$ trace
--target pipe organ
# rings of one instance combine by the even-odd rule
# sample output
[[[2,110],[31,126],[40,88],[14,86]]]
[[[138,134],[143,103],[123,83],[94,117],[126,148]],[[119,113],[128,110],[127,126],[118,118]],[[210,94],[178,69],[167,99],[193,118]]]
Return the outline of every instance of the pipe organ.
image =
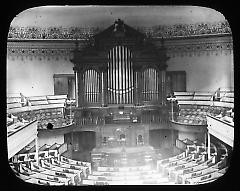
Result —
[[[126,47],[122,46],[117,46],[115,47],[109,51],[108,56],[109,61],[108,64],[108,103],[111,104],[132,104],[133,102],[133,91],[134,87],[133,80],[133,70],[132,63],[131,58],[132,60],[132,54],[130,50]]]
[[[100,94],[99,87],[101,82],[99,76],[100,78],[100,74],[94,70],[92,69],[85,71],[83,75],[84,91],[84,100],[88,103],[98,103],[100,100]]]
[[[79,50],[78,44],[73,52],[73,58],[71,61],[74,65],[74,72],[77,80],[76,85],[77,105],[75,114],[75,121],[88,121],[87,116],[97,115],[97,119],[105,124],[107,121],[125,123],[128,121],[144,123],[150,121],[154,123],[164,122],[167,116],[163,115],[166,105],[166,84],[165,76],[168,58],[166,55],[166,50],[162,41],[160,48],[156,48],[153,44],[147,42],[145,36],[122,22],[120,22],[111,26],[104,31],[94,36],[90,44]],[[97,108],[99,111],[92,111]],[[154,112],[147,113],[151,110]],[[154,108],[149,107],[154,106]]]
[[[151,68],[147,68],[143,73],[143,90],[142,92],[143,96],[143,100],[146,101],[154,101],[152,102],[158,101],[159,97],[158,95],[159,93],[159,88],[158,71],[157,73],[156,69]]]

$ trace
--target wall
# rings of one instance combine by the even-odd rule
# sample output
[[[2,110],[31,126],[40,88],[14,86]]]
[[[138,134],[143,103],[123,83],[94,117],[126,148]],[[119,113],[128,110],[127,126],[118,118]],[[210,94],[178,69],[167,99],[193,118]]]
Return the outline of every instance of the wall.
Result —
[[[64,41],[34,42],[31,41],[27,42],[8,42],[7,73],[7,93],[22,93],[27,96],[54,94],[54,89],[53,74],[73,74],[73,64],[69,61],[72,56],[71,51],[75,46],[73,42],[69,41]],[[167,62],[168,67],[167,68],[168,71],[186,71],[187,91],[214,91],[221,87],[234,87],[233,63],[232,36],[225,36],[223,37],[200,38],[177,40],[166,40],[167,53],[170,58]],[[154,41],[157,47],[161,47],[161,42],[157,40]],[[78,46],[83,46],[83,43]]]
[[[44,131],[39,131],[38,134],[38,141],[39,147],[43,146],[44,144],[53,145],[54,143],[63,144],[64,142],[64,135],[62,131],[55,131],[48,130]]]
[[[177,55],[170,58],[167,63],[168,65],[167,71],[186,71],[186,83],[187,91],[216,91],[220,87],[233,87],[233,55],[228,53],[229,54],[221,53],[208,53],[204,53],[200,55]]]
[[[150,145],[155,147],[156,148],[169,148],[174,146],[174,139],[175,135],[174,131],[167,129],[161,129],[159,130],[150,130],[149,133],[149,143]]]
[[[179,140],[183,140],[188,138],[188,139],[193,141],[197,139],[202,142],[205,142],[205,135],[206,134],[202,133],[186,132],[178,131],[178,138]]]
[[[54,95],[54,87],[53,74],[73,74],[73,64],[68,60],[60,58],[59,60],[51,59],[50,60],[44,59],[43,60],[35,59],[31,60],[27,59],[16,58],[13,60],[9,58],[7,61],[7,93],[22,93],[26,96],[45,95]],[[177,71],[182,70],[186,71],[186,75],[187,91],[214,91],[221,87],[233,87],[234,80],[233,71],[233,54],[226,54],[214,54],[191,55],[193,56],[185,55],[184,56],[178,55],[170,58],[167,63],[168,65],[167,71]]]
[[[7,93],[22,93],[26,96],[45,95],[54,95],[54,85],[53,74],[74,74],[73,69],[73,64],[68,60],[63,59],[65,58],[60,58],[57,60],[50,57],[50,61],[47,58],[40,60],[38,58],[34,58],[31,60],[24,57],[22,61],[21,57],[16,58],[15,56],[14,60],[10,57],[8,57],[7,64]]]

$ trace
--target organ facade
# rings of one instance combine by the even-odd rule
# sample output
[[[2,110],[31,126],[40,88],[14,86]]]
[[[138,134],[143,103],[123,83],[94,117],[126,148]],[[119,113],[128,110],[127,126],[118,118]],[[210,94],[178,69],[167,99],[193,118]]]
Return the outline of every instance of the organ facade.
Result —
[[[97,184],[102,177],[106,184],[122,184],[133,183],[127,174],[137,174],[140,169],[151,170],[152,176],[141,176],[130,177],[141,184],[145,184],[144,179],[154,180],[152,184],[177,183],[198,183],[207,179],[211,181],[223,174],[213,174],[188,181],[187,176],[180,174],[196,168],[205,168],[204,164],[212,164],[219,168],[219,172],[225,172],[233,144],[233,138],[234,94],[231,89],[233,82],[233,51],[231,31],[227,23],[208,25],[184,25],[178,24],[173,27],[153,27],[150,31],[145,28],[141,33],[138,27],[130,27],[121,20],[117,19],[114,24],[102,31],[87,31],[72,27],[67,30],[55,27],[48,30],[33,28],[18,29],[10,27],[8,39],[7,67],[8,77],[8,93],[21,91],[27,100],[26,104],[14,97],[7,101],[8,125],[9,156],[11,163],[20,167],[21,178],[30,178],[28,182],[34,182],[41,177],[41,184],[49,184],[49,178],[43,174],[57,169],[65,171],[69,167],[73,173],[79,174],[79,181],[72,180],[71,182],[61,179],[66,184]],[[17,137],[19,126],[13,122],[17,118],[30,121],[37,120],[35,142],[26,143],[21,147],[12,149],[11,136]],[[230,93],[226,93],[220,98],[215,100],[216,89],[223,86],[230,87]],[[27,177],[23,176],[24,173],[51,166],[51,170],[42,169],[43,173]],[[167,97],[172,92],[178,102],[175,112],[173,102],[169,103]],[[199,172],[204,173],[213,172],[210,165],[208,170]],[[80,173],[76,169],[80,166],[84,170]],[[56,176],[61,174],[55,174],[51,179],[57,181]],[[121,174],[120,169],[129,172]],[[113,181],[115,173],[118,182]],[[105,172],[113,170],[113,174]],[[27,161],[27,166],[21,165]],[[50,182],[53,186],[57,182]],[[222,114],[227,115],[220,119]]]
[[[106,115],[112,115],[108,112],[111,107],[131,108],[129,114],[137,113],[136,110],[142,111],[141,106],[154,105],[157,110],[166,110],[166,70],[167,66],[166,62],[169,58],[166,54],[166,50],[163,39],[161,42],[161,46],[157,48],[142,34],[126,24],[122,20],[117,20],[116,22],[104,31],[94,36],[86,47],[80,51],[78,48],[78,43],[76,43],[76,47],[73,53],[73,59],[70,61],[74,63],[74,70],[76,82],[77,107],[75,113],[75,119],[78,125],[79,120],[90,112],[92,107],[101,107],[106,109]],[[140,122],[141,118],[137,121]]]

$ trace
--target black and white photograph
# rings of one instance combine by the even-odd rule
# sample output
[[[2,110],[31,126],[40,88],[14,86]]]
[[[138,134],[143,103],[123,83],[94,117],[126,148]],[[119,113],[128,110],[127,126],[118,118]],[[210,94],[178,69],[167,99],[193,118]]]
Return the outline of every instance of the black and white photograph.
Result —
[[[223,179],[231,165],[234,143],[234,73],[233,36],[228,20],[221,12],[208,7],[180,5],[148,6],[121,6],[105,5],[57,6],[47,5],[27,9],[17,14],[9,25],[7,40],[6,72],[7,158],[13,174],[27,184],[34,184],[40,186],[91,186],[128,185],[189,185],[210,184]]]

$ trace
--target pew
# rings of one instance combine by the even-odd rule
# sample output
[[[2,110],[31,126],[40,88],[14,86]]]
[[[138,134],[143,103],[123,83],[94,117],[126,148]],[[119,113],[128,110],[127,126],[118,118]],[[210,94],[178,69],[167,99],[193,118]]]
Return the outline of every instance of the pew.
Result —
[[[68,173],[75,174],[77,175],[80,182],[81,182],[84,175],[83,174],[82,170],[71,169],[69,168],[63,167],[59,165],[53,164],[50,163],[45,160],[41,160],[40,163],[42,167],[47,168],[50,170],[56,170],[60,171],[64,173]]]
[[[36,171],[36,172],[38,171],[42,173],[43,174],[53,176],[59,179],[60,180],[64,179],[71,180],[68,183],[68,185],[72,185],[73,184],[77,185],[78,182],[76,182],[76,178],[74,178],[78,175],[75,175],[67,173],[63,173],[60,171],[59,171],[52,169],[51,170],[38,166],[35,162],[31,162],[30,165],[31,165],[31,169],[32,171]]]
[[[84,166],[70,164],[64,163],[60,161],[55,160],[57,159],[52,158],[50,159],[51,163],[51,164],[56,165],[60,165],[62,167],[73,170],[73,169],[76,170],[82,171],[85,178],[87,178],[87,177],[89,173],[88,167]]]
[[[25,179],[27,183],[28,182],[37,184],[50,185],[68,185],[68,181],[66,184],[66,182],[62,182],[57,179],[52,176],[48,176],[49,178],[43,174],[42,174],[38,172],[34,172],[32,171],[28,168],[22,164],[20,164],[20,178],[24,176],[26,178],[27,175],[30,179]]]
[[[89,172],[91,175],[92,171],[91,168],[91,164],[92,163],[88,162],[79,161],[67,158],[61,155],[60,157],[60,161],[75,165],[86,166],[89,168]]]

